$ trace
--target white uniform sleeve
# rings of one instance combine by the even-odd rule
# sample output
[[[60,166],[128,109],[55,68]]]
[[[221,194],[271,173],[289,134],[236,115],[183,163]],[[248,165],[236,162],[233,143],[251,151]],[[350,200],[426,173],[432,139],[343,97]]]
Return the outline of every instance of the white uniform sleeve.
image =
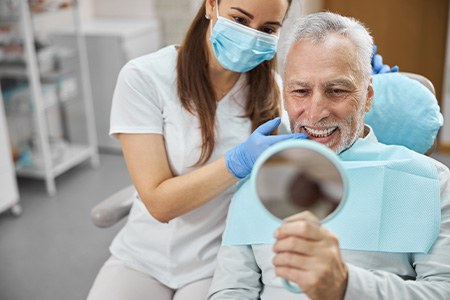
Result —
[[[163,130],[163,108],[157,92],[149,75],[150,70],[146,70],[133,61],[131,61],[124,66],[119,74],[114,93],[111,112],[110,127],[110,135],[114,137],[118,133],[155,133],[162,134]]]
[[[395,274],[384,271],[377,271],[367,270],[348,264],[349,270],[349,277],[345,300],[368,299],[450,299],[450,184],[449,180],[450,172],[444,165],[437,165],[441,184],[441,229],[437,240],[428,254],[411,254],[410,257],[412,266],[414,267],[417,275],[415,280],[404,280]]]
[[[217,299],[226,300],[224,299],[242,300],[259,299],[260,291],[262,290],[261,271],[256,262],[251,246],[222,246],[219,251],[216,268],[210,289],[208,299],[213,300]]]

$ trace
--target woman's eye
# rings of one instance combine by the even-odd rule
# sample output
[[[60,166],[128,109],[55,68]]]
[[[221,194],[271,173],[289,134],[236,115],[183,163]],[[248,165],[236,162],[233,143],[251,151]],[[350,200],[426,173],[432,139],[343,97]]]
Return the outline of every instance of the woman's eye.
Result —
[[[266,27],[267,28],[263,28],[261,31],[266,33],[268,34],[272,34],[276,33],[276,30],[274,28]]]
[[[246,25],[247,21],[246,23],[246,19],[238,16],[234,16],[236,17],[233,17],[234,21],[240,24],[245,25]]]

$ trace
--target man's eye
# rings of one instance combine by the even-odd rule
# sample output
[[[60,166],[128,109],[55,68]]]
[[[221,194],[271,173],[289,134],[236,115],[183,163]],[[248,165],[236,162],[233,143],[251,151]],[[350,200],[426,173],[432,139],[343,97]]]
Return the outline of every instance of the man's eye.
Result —
[[[332,96],[338,96],[346,94],[347,92],[346,90],[338,89],[332,89],[327,92],[327,93]]]
[[[292,93],[302,96],[308,95],[309,91],[305,89],[295,89],[297,90],[293,90]]]

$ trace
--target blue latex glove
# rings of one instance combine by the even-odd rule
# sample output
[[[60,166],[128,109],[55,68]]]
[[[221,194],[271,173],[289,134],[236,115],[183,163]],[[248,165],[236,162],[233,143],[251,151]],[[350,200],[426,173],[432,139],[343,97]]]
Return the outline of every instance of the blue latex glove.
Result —
[[[376,53],[377,51],[377,46],[373,44],[372,68],[373,68],[372,74],[381,74],[385,73],[398,72],[400,67],[396,66],[392,67],[392,68],[388,65],[383,64],[382,56]]]
[[[280,125],[281,119],[278,117],[268,121],[257,128],[245,142],[237,146],[226,152],[226,165],[230,172],[236,177],[240,179],[244,178],[250,173],[255,162],[262,152],[272,145],[278,142],[289,139],[303,139],[307,137],[307,135],[303,133],[299,133],[278,135],[268,135]]]

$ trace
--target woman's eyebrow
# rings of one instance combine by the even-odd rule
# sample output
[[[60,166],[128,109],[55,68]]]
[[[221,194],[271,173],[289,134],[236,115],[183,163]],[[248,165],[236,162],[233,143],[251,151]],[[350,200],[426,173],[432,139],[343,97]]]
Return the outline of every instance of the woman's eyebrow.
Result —
[[[230,8],[238,11],[245,15],[249,18],[253,20],[254,19],[254,15],[246,11],[241,8],[237,7],[232,7]],[[281,27],[283,25],[280,22],[276,21],[269,21],[264,23],[264,24],[271,25],[277,25]]]
[[[231,9],[233,9],[237,10],[248,17],[253,20],[254,18],[254,16],[250,13],[238,7],[231,7]]]

